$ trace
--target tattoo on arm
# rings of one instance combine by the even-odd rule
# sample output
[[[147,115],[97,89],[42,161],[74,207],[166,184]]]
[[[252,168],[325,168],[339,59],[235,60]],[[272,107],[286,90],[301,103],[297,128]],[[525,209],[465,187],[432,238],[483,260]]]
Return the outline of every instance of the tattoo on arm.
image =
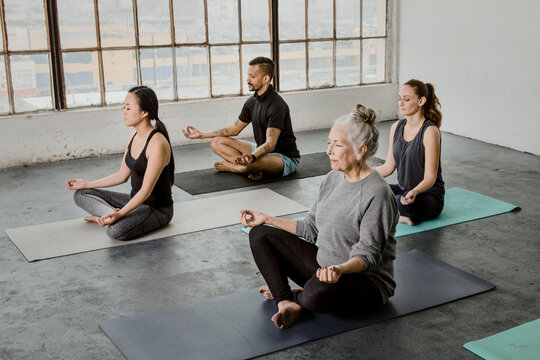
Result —
[[[215,134],[219,136],[224,136],[228,134],[228,128],[224,128],[217,130],[213,131],[213,134]]]

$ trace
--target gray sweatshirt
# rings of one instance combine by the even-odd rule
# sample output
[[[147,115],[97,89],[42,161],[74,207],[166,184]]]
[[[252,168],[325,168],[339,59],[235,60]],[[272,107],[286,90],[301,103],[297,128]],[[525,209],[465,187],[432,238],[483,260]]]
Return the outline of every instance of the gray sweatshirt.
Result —
[[[320,187],[318,198],[305,218],[297,222],[296,234],[304,238],[308,241],[318,245],[317,262],[322,266],[328,266],[341,264],[356,256],[364,262],[364,271],[375,283],[379,288],[385,302],[394,294],[395,284],[393,277],[393,261],[395,257],[395,230],[399,217],[395,198],[389,186],[383,178],[376,172],[357,182],[346,182],[343,172],[331,171],[325,178]]]

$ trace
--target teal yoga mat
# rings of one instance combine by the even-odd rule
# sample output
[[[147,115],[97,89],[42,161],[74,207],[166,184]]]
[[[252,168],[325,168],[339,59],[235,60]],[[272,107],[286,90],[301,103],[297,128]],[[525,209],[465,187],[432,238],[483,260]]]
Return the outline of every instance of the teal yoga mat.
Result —
[[[540,319],[538,319],[476,341],[469,342],[463,345],[467,349],[479,356],[487,360],[504,360],[509,359],[532,360],[536,360],[540,359]]]
[[[436,218],[432,220],[423,222],[413,227],[403,223],[399,223],[396,228],[396,237],[404,236],[455,224],[471,221],[521,209],[519,207],[487,196],[456,187],[454,187],[446,190],[444,208],[441,214]],[[250,228],[243,227],[242,231],[249,233]]]

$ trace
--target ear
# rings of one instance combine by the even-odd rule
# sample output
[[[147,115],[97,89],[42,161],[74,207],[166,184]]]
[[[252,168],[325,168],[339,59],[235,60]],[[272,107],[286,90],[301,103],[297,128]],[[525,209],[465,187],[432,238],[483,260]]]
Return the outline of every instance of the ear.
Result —
[[[357,161],[361,161],[365,154],[366,154],[367,150],[367,146],[364,144],[358,148],[356,156]]]
[[[269,84],[271,82],[271,78],[267,73],[265,76],[264,74],[263,80],[265,84]]]
[[[423,106],[426,102],[427,101],[426,96],[425,98],[424,96],[420,98],[419,101],[419,106]]]

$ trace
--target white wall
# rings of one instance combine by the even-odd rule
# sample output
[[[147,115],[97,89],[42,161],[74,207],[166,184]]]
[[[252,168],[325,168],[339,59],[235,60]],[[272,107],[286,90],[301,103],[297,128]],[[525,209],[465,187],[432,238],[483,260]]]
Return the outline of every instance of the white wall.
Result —
[[[509,1],[505,0],[458,0],[448,1],[406,0],[399,3],[398,17],[399,29],[399,84],[413,78],[433,83],[442,105],[443,117],[443,130],[460,135],[503,146],[540,155],[540,118],[537,106],[540,96],[540,1],[534,0]]]
[[[0,168],[81,157],[96,156],[122,152],[131,131],[123,125],[120,106],[112,108],[94,108],[11,116],[0,118]],[[397,85],[386,84],[361,87],[351,87],[281,94],[290,106],[294,130],[299,131],[329,127],[337,116],[353,110],[358,102],[373,108],[378,112],[380,120],[396,119]],[[160,117],[167,126],[174,146],[190,142],[181,135],[181,129],[191,124],[206,132],[230,125],[236,120],[247,97],[231,98],[160,104]],[[250,126],[240,135],[247,136],[252,135]]]

